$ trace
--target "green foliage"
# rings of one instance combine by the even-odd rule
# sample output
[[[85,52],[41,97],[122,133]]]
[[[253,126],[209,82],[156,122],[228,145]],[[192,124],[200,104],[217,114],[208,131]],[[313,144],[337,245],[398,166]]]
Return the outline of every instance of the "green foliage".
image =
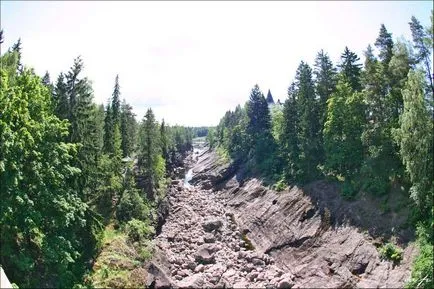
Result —
[[[424,102],[424,80],[423,73],[419,71],[415,72],[411,71],[408,77],[408,81],[402,92],[404,101],[404,110],[400,118],[401,127],[394,131],[396,140],[400,143],[400,153],[402,160],[413,184],[410,190],[412,199],[416,202],[422,212],[429,212],[433,201],[434,184],[433,177],[433,121]]]
[[[2,264],[10,270],[12,280],[19,280],[21,287],[61,286],[65,287],[72,286],[84,268],[81,258],[85,251],[83,238],[87,226],[86,222],[87,206],[69,183],[80,174],[80,170],[73,166],[72,160],[77,154],[77,145],[61,141],[68,135],[68,122],[60,120],[53,115],[50,107],[51,97],[47,88],[41,83],[41,79],[28,69],[17,75],[11,75],[11,83],[9,75],[13,70],[1,67],[0,110],[2,114],[0,121],[0,190],[2,194],[2,201],[0,206],[1,242],[1,254]]]
[[[407,284],[406,284],[405,288],[425,288],[423,289],[433,288],[434,283],[433,270],[434,263],[433,246],[433,237],[434,221],[431,221],[431,224],[424,224],[420,223],[417,227],[417,231],[419,252],[418,256],[415,258],[412,269],[411,278]],[[434,212],[434,207],[432,207],[431,216]]]
[[[380,255],[381,258],[384,259],[389,260],[397,264],[398,263],[403,259],[403,253],[402,249],[399,248],[391,243],[387,243],[379,249]]]
[[[127,223],[125,227],[125,231],[128,235],[128,239],[132,242],[141,242],[145,240],[150,238],[155,232],[154,228],[145,222],[136,219],[132,219]]]

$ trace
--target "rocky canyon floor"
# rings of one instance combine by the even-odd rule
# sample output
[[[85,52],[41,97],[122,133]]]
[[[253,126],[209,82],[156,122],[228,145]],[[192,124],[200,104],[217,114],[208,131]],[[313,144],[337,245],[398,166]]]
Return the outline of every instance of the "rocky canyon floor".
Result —
[[[406,243],[402,260],[398,265],[386,260],[381,260],[378,251],[378,240],[369,233],[370,222],[362,220],[364,211],[337,199],[329,185],[319,182],[304,190],[294,186],[278,192],[263,186],[260,180],[253,178],[242,180],[236,169],[220,160],[215,152],[205,148],[195,151],[191,159],[192,173],[191,185],[181,179],[173,181],[162,209],[166,211],[164,223],[154,241],[156,252],[148,267],[148,287],[229,288],[334,288],[338,287],[353,288],[396,288],[403,287],[410,274],[411,261],[415,253],[415,247]],[[400,220],[392,220],[382,226],[392,226]],[[372,225],[374,229],[383,230],[381,226]],[[369,229],[362,229],[360,224],[366,225]]]

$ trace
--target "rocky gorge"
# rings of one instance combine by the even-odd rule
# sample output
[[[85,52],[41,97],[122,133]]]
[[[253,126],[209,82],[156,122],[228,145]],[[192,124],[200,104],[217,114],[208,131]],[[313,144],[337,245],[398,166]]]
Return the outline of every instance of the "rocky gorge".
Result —
[[[155,253],[147,268],[147,285],[152,288],[170,287],[179,288],[323,288],[394,288],[403,287],[410,274],[411,262],[416,252],[415,246],[407,242],[405,230],[397,237],[403,248],[403,259],[398,265],[380,258],[378,248],[387,232],[398,226],[402,220],[397,217],[389,217],[379,223],[375,210],[366,209],[366,203],[343,201],[332,185],[320,180],[303,188],[293,186],[279,192],[267,187],[258,178],[245,178],[241,166],[223,162],[215,151],[199,145],[187,161],[191,169],[191,179],[188,183],[182,179],[174,180],[160,209],[159,226],[155,241]]]

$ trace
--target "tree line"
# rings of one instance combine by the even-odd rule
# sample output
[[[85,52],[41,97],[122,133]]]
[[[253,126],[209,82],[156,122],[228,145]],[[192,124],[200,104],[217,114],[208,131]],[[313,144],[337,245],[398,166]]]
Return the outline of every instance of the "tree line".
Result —
[[[53,83],[48,72],[42,77],[21,63],[21,39],[0,57],[1,66],[0,113],[0,189],[1,263],[11,280],[23,287],[72,287],[76,284],[81,284],[83,275],[90,270],[92,260],[101,248],[101,236],[105,226],[112,222],[122,230],[126,225],[151,229],[156,223],[155,208],[164,196],[172,168],[181,164],[182,156],[192,148],[193,128],[167,125],[164,121],[158,122],[150,107],[141,121],[137,121],[131,105],[121,98],[120,76],[115,77],[113,92],[106,105],[95,104],[91,81],[83,75],[84,62],[77,56],[68,72],[61,72]],[[1,43],[3,43],[3,30],[0,36]]]
[[[313,67],[303,61],[298,65],[294,81],[289,85],[287,96],[283,106],[269,106],[272,101],[271,92],[265,97],[257,84],[251,89],[250,97],[243,107],[239,105],[232,111],[227,111],[216,128],[210,131],[207,137],[210,145],[227,154],[235,161],[245,164],[251,173],[265,176],[280,185],[292,183],[303,185],[322,178],[334,179],[340,183],[343,196],[349,199],[356,199],[361,191],[377,196],[388,194],[393,184],[399,184],[409,187],[409,197],[413,201],[414,221],[417,225],[421,253],[416,261],[409,287],[420,286],[431,289],[433,283],[432,266],[433,255],[432,250],[434,225],[433,216],[433,195],[434,189],[433,152],[434,91],[431,61],[433,46],[433,19],[431,14],[431,27],[424,28],[416,18],[412,17],[409,24],[412,35],[412,43],[404,39],[393,40],[392,34],[382,24],[373,48],[370,44],[364,52],[364,63],[362,64],[358,55],[346,47],[341,55],[339,63],[335,66],[326,52],[322,50],[317,54]]]

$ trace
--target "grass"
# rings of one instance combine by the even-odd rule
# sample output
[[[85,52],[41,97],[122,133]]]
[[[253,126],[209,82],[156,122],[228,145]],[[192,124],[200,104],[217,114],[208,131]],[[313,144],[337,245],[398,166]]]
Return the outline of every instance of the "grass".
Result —
[[[114,230],[112,223],[105,228],[102,237],[102,249],[94,264],[92,272],[87,278],[87,283],[90,283],[91,287],[98,288],[119,288],[133,287],[135,288],[146,286],[146,273],[145,269],[141,268],[143,261],[149,259],[152,255],[151,245],[139,246],[135,247],[128,239],[127,234],[120,230]]]

